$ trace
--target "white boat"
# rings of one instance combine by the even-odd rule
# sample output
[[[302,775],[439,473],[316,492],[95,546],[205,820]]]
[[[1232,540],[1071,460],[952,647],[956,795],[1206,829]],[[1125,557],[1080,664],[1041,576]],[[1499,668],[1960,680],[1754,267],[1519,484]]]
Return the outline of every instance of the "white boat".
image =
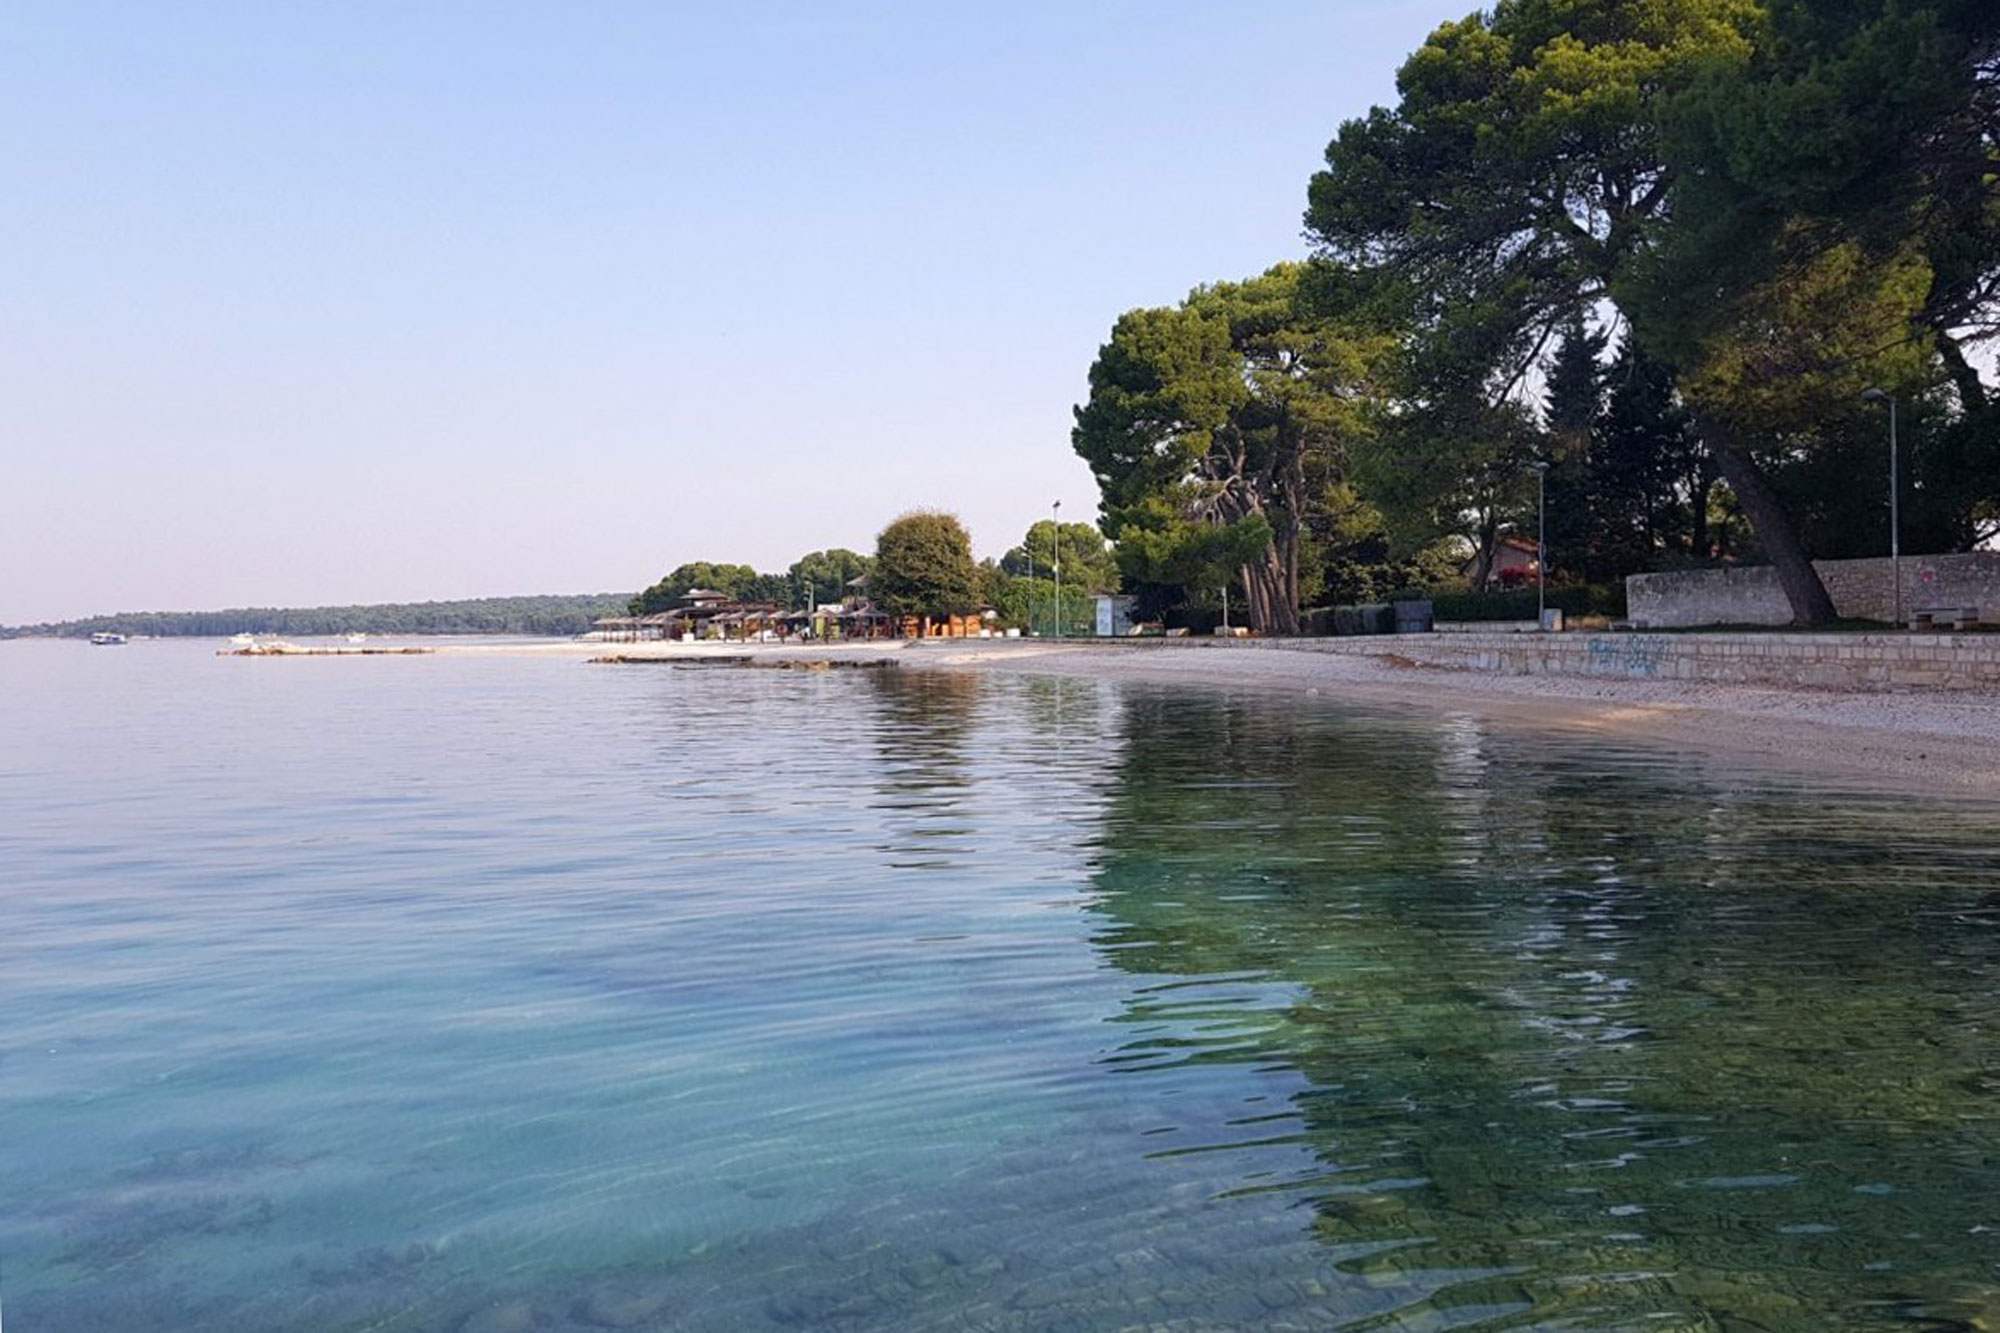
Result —
[[[352,632],[345,635],[345,641],[350,644],[360,644],[365,642],[367,638],[366,632]]]
[[[253,646],[256,642],[256,636],[249,633],[240,633],[230,638],[230,642],[234,647],[243,648]]]
[[[95,645],[123,645],[127,643],[127,635],[106,631],[98,631],[90,634],[90,642]]]

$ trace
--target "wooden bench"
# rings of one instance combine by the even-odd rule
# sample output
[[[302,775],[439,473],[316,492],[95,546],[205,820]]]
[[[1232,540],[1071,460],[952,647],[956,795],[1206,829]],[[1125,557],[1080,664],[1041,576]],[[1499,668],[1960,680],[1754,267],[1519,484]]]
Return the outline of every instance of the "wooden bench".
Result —
[[[1912,630],[1930,630],[1948,622],[1954,630],[1965,630],[1977,627],[1980,623],[1978,607],[1963,606],[1918,608],[1912,609],[1909,625]]]

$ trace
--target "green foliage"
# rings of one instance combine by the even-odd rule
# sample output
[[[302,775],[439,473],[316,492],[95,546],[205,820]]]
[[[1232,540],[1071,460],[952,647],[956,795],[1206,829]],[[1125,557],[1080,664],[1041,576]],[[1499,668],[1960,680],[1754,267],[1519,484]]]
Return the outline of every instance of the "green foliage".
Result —
[[[793,563],[785,573],[760,573],[748,565],[698,561],[682,564],[631,601],[628,613],[636,615],[654,614],[681,605],[690,591],[699,588],[719,592],[732,599],[790,606],[800,604],[809,594],[817,601],[836,601],[847,593],[847,582],[870,571],[872,559],[844,548],[811,552]]]
[[[1029,634],[1050,635],[1055,634],[1058,609],[1055,583],[1044,576],[1031,579],[1009,575],[1002,571],[988,599],[999,613],[1000,628],[1018,628]],[[1066,637],[1084,637],[1094,633],[1096,594],[1086,589],[1074,587],[1066,579],[1060,591],[1061,632]]]
[[[811,552],[792,564],[786,576],[802,596],[808,593],[815,602],[836,602],[847,594],[849,582],[870,572],[873,562],[870,557],[844,548],[833,548],[823,551]]]
[[[796,600],[799,589],[798,584],[787,574],[759,573],[743,585],[737,595],[741,601],[771,603],[788,606]]]
[[[1770,0],[1770,23],[1753,64],[1714,70],[1661,104],[1666,162],[1675,175],[1676,224],[1662,261],[1685,306],[1719,292],[1727,297],[1756,289],[1797,255],[1812,256],[1851,242],[1877,260],[1920,255],[1932,276],[1920,322],[1935,334],[1955,339],[1991,331],[1995,285],[2000,279],[2000,200],[1993,172],[2000,120],[1995,74],[2000,41],[2000,10],[1981,0]]]
[[[1710,511],[1717,470],[1679,399],[1671,374],[1628,339],[1606,373],[1608,394],[1592,430],[1586,470],[1570,521],[1571,504],[1566,496],[1553,496],[1551,538],[1554,566],[1595,582],[1673,564],[1705,562],[1715,554],[1721,534],[1713,525]]]
[[[1395,609],[1391,603],[1369,601],[1358,604],[1345,604],[1316,611],[1311,619],[1309,632],[1324,636],[1390,635],[1396,632]]]
[[[1243,566],[1269,550],[1271,535],[1269,524],[1262,516],[1251,516],[1226,525],[1210,525],[1170,516],[1160,516],[1143,526],[1133,525],[1116,548],[1119,567],[1132,582],[1176,587],[1196,596],[1220,589],[1231,583]]]
[[[1081,592],[1117,591],[1120,579],[1118,564],[1109,544],[1097,526],[1085,523],[1062,523],[1059,531],[1053,519],[1035,522],[1025,534],[1023,543],[1006,552],[999,565],[1010,576],[1051,578],[1052,563],[1060,553],[1062,581],[1067,586],[1074,586]]]
[[[1782,269],[1751,289],[1712,292],[1713,303],[1655,307],[1660,341],[1680,352],[1679,388],[1691,405],[1712,412],[1771,449],[1784,450],[1787,435],[1814,425],[1829,408],[1844,407],[1875,383],[1907,392],[1926,380],[1932,347],[1912,326],[1932,282],[1928,263],[1912,249],[1887,259],[1871,258],[1858,244],[1848,241],[1790,258]]]
[[[1543,403],[1543,420],[1550,439],[1549,455],[1556,458],[1577,458],[1588,454],[1593,430],[1604,405],[1605,373],[1601,363],[1609,337],[1590,328],[1581,310],[1576,310],[1564,324],[1549,369]]]
[[[1494,591],[1473,591],[1458,586],[1428,589],[1407,589],[1396,592],[1391,600],[1431,600],[1436,621],[1534,621],[1538,615],[1538,594],[1535,588]],[[1546,591],[1546,605],[1571,616],[1598,615],[1621,618],[1626,614],[1625,585],[1621,582],[1551,586]]]
[[[1392,554],[1405,557],[1453,538],[1462,539],[1474,552],[1489,555],[1506,526],[1534,514],[1536,478],[1531,465],[1541,440],[1528,411],[1514,403],[1491,404],[1470,393],[1437,398],[1426,409],[1395,416],[1356,456],[1354,471],[1358,488],[1380,508]]]
[[[1377,288],[1401,295],[1409,311],[1416,376],[1408,416],[1417,424],[1446,406],[1463,418],[1468,401],[1503,412],[1545,357],[1554,337],[1594,305],[1616,300],[1646,346],[1669,362],[1699,343],[1718,383],[1732,380],[1726,340],[1675,329],[1670,301],[1641,299],[1645,272],[1693,226],[1662,133],[1659,112],[1711,85],[1754,78],[1760,44],[1770,38],[1764,10],[1747,0],[1520,0],[1441,28],[1402,69],[1399,105],[1343,126],[1311,188],[1308,223],[1328,258],[1372,274]],[[1741,400],[1717,396],[1704,406],[1703,432],[1756,525],[1801,620],[1831,615],[1831,604],[1799,545],[1794,527],[1737,428],[1720,414]],[[1785,288],[1755,264],[1734,270],[1731,290],[1763,290],[1766,311],[1782,309]],[[1457,481],[1462,490],[1492,479],[1492,460],[1473,452]],[[1426,475],[1449,497],[1449,452]]]
[[[733,599],[748,599],[761,589],[760,576],[751,566],[697,561],[681,565],[631,600],[628,614],[637,615],[657,614],[680,605],[689,591],[697,588],[717,591]]]
[[[1691,85],[1708,71],[1747,63],[1762,14],[1750,0],[1520,0],[1440,27],[1400,70],[1398,105],[1344,124],[1327,151],[1327,168],[1311,181],[1307,222],[1330,258],[1385,280],[1405,298],[1427,342],[1439,347],[1480,343],[1475,361],[1504,373],[1603,288],[1665,214],[1666,192],[1649,106],[1662,95]]]
[[[353,605],[311,608],[243,608],[198,612],[138,612],[0,629],[0,637],[52,636],[85,637],[99,631],[158,637],[227,637],[241,633],[307,636],[359,633],[384,634],[507,634],[571,636],[588,631],[597,618],[624,614],[628,599],[625,594],[581,594],[470,599],[406,604]]]
[[[889,615],[942,617],[974,611],[981,604],[984,581],[972,555],[970,539],[961,522],[951,514],[935,511],[916,511],[897,518],[879,533],[870,589],[875,603]]]
[[[1614,361],[1602,366],[1603,339],[1576,322],[1566,329],[1547,383],[1543,452],[1550,461],[1546,482],[1547,547],[1553,571],[1592,583],[1656,568],[1697,563],[1710,559],[1719,529],[1710,524],[1708,512],[1716,475],[1713,462],[1695,434],[1670,374],[1627,337]],[[1516,524],[1523,534],[1532,534],[1537,514],[1527,512]]]
[[[1664,164],[1672,179],[1672,224],[1613,288],[1650,349],[1679,363],[1688,403],[1736,440],[1718,456],[1748,455],[1772,478],[1773,498],[1816,554],[1836,555],[1866,531],[1876,552],[1886,543],[1885,495],[1859,524],[1850,510],[1856,487],[1836,483],[1861,427],[1851,399],[1871,385],[1926,404],[1924,437],[1911,441],[1927,472],[1921,492],[1906,493],[1931,549],[1963,548],[1980,539],[2000,504],[2000,423],[1969,348],[2000,328],[2000,8],[1957,0],[1773,0],[1755,61],[1738,68],[1717,68],[1659,103]],[[1741,495],[1768,547],[1770,536],[1753,490]]]
[[[1296,632],[1307,541],[1312,540],[1316,500],[1325,486],[1343,478],[1349,449],[1373,425],[1368,386],[1390,342],[1351,311],[1341,320],[1306,308],[1304,265],[1280,265],[1252,281],[1199,288],[1178,308],[1134,310],[1120,318],[1090,371],[1091,398],[1077,410],[1072,442],[1099,481],[1107,534],[1119,545],[1119,567],[1134,582],[1193,590],[1219,581],[1212,568],[1217,558],[1234,559],[1251,624],[1272,632]]]
[[[1444,585],[1460,577],[1461,555],[1449,544],[1439,543],[1396,558],[1390,554],[1385,539],[1357,542],[1345,555],[1325,561],[1317,602],[1322,605],[1354,605],[1387,602],[1403,587]]]

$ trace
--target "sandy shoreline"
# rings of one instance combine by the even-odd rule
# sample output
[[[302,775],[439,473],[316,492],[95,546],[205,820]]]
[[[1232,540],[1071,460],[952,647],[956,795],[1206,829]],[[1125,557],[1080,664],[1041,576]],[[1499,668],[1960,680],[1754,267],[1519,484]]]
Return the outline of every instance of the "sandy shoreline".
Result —
[[[1470,713],[1525,727],[1551,728],[1744,759],[1798,774],[1842,775],[1968,795],[2000,794],[2000,696],[1984,693],[1890,693],[1599,678],[1507,675],[1413,666],[1391,654],[1361,656],[1213,643],[1126,643],[933,640],[914,644],[886,641],[808,646],[772,645],[563,643],[445,648],[446,652],[575,656],[581,659],[613,653],[681,662],[745,657],[855,659],[894,658],[905,668],[1038,674],[1296,694],[1333,702]]]

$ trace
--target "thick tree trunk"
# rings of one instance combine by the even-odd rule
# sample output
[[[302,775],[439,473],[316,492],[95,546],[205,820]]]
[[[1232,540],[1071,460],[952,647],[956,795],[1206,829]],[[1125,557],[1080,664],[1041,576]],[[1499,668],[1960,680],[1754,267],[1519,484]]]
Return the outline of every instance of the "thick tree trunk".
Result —
[[[1472,589],[1476,591],[1486,591],[1492,579],[1496,553],[1498,526],[1496,511],[1489,510],[1482,516],[1476,532],[1475,552],[1470,581]]]
[[[1299,622],[1296,603],[1291,593],[1288,578],[1283,563],[1273,558],[1266,572],[1269,608],[1269,622],[1266,633],[1295,637],[1299,632]]]
[[[1287,586],[1283,559],[1275,543],[1266,547],[1256,559],[1241,566],[1239,572],[1249,604],[1249,626],[1259,634],[1278,635],[1296,633],[1296,614],[1286,594]]]
[[[1834,605],[1802,546],[1788,516],[1760,468],[1723,425],[1700,413],[1696,422],[1722,474],[1743,507],[1788,599],[1795,626],[1808,627],[1830,623],[1837,617]]]
[[[1272,624],[1268,632],[1286,635],[1297,635],[1300,631],[1298,585],[1299,541],[1297,524],[1288,511],[1284,517],[1280,537],[1274,544],[1267,561],[1270,566],[1272,602]]]
[[[1307,506],[1306,481],[1302,448],[1294,451],[1293,460],[1287,472],[1278,532],[1278,551],[1285,622],[1290,626],[1283,632],[1296,635],[1301,632],[1300,554],[1303,530],[1302,516]]]
[[[1273,561],[1268,551],[1264,558],[1240,567],[1239,573],[1243,583],[1248,604],[1246,610],[1249,627],[1260,634],[1284,633],[1279,605],[1275,596]]]
[[[1255,559],[1238,567],[1248,603],[1247,612],[1248,626],[1260,634],[1297,635],[1299,625],[1296,600],[1291,590],[1295,585],[1296,533],[1291,534],[1292,555],[1287,558],[1274,527],[1274,538]],[[1210,516],[1223,523],[1233,523],[1256,514],[1271,518],[1251,497],[1226,492],[1217,502]]]
[[[1972,365],[1959,344],[1947,331],[1939,330],[1937,334],[1937,344],[1948,375],[1952,381],[1960,399],[1961,408],[1969,416],[1986,410],[1990,400],[1987,389],[1977,370]]]
[[[1306,503],[1306,478],[1300,441],[1288,435],[1286,445],[1256,473],[1246,472],[1247,454],[1241,436],[1232,430],[1218,433],[1205,472],[1222,485],[1200,516],[1224,523],[1237,522],[1257,514],[1271,523],[1272,540],[1258,556],[1238,569],[1247,597],[1249,625],[1260,634],[1295,635],[1300,631],[1299,601],[1300,515]]]
[[[1706,560],[1710,555],[1710,540],[1708,508],[1713,488],[1713,480],[1704,467],[1697,472],[1691,492],[1690,537],[1691,554],[1697,559]]]
[[[1238,572],[1244,587],[1247,604],[1245,612],[1249,627],[1261,635],[1295,635],[1298,631],[1298,618],[1287,597],[1284,570],[1273,548],[1267,548],[1258,560],[1240,566]]]

